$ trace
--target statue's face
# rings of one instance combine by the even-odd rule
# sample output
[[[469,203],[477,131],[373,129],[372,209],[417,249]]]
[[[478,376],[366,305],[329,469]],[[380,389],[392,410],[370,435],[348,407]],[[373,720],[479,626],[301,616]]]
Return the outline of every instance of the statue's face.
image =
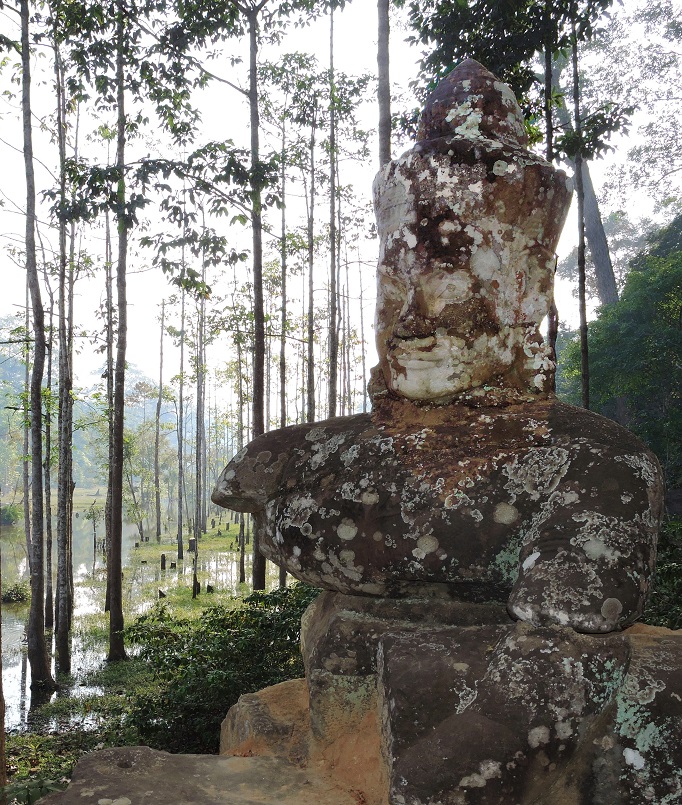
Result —
[[[375,204],[380,242],[376,323],[377,348],[384,380],[391,391],[412,400],[447,402],[463,392],[500,380],[504,386],[513,373],[538,391],[547,380],[546,352],[538,352],[538,327],[548,310],[554,264],[554,248],[570,191],[547,170],[497,160],[492,172],[482,163],[453,162],[447,152],[413,151],[392,162],[375,180]]]
[[[492,378],[504,373],[513,363],[524,336],[524,329],[501,324],[495,300],[487,293],[485,285],[470,268],[456,268],[451,264],[403,264],[390,267],[380,264],[377,306],[377,341],[383,371],[388,387],[398,395],[414,400],[445,401],[466,390],[483,385]],[[505,271],[496,275],[505,277]]]

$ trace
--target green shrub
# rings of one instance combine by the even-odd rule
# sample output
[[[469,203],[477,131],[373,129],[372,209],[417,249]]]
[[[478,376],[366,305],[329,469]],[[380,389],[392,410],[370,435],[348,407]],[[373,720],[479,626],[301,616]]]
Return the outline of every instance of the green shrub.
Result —
[[[43,797],[49,794],[63,789],[66,784],[40,778],[33,778],[10,784],[4,788],[0,788],[0,796],[4,797],[3,801],[12,803],[12,805],[34,805]]]
[[[643,621],[649,624],[674,629],[682,629],[682,517],[668,517],[663,525],[659,540],[657,566],[652,586],[652,592],[644,614]]]
[[[8,587],[3,589],[2,594],[2,603],[23,603],[30,600],[30,587],[28,581],[18,581]]]
[[[253,593],[237,608],[218,606],[205,610],[198,619],[186,620],[173,617],[163,605],[159,605],[150,613],[138,619],[127,630],[128,637],[140,647],[140,655],[153,671],[158,685],[153,692],[138,695],[133,698],[129,720],[143,742],[152,747],[174,752],[217,752],[219,743],[220,723],[240,695],[304,675],[299,646],[301,615],[319,591],[300,584],[270,593]]]
[[[22,507],[16,504],[7,504],[2,507],[0,515],[0,523],[3,525],[12,525],[18,522],[23,513]]]

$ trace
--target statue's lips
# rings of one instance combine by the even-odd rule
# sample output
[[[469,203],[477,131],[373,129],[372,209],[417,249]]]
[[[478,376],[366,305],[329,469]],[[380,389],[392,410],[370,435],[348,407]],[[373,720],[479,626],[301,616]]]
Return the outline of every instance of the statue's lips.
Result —
[[[396,362],[405,369],[416,370],[423,370],[432,369],[435,365],[440,363],[444,360],[444,356],[424,354],[425,355],[401,355],[395,357]]]
[[[412,339],[401,341],[397,339],[392,342],[389,347],[389,355],[394,361],[405,369],[424,370],[433,368],[434,364],[442,363],[452,357],[452,345],[443,343],[434,335],[426,338]]]

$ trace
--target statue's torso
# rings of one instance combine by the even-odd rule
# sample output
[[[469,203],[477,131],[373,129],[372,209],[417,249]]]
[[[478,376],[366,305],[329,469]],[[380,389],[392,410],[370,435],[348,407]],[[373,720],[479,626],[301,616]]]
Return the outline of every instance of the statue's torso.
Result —
[[[660,483],[656,461],[629,432],[596,415],[551,400],[492,409],[457,406],[422,408],[403,402],[386,402],[371,414],[343,417],[266,433],[250,444],[228,467],[218,485],[223,504],[255,512],[263,552],[299,578],[317,586],[349,593],[377,595],[407,595],[423,584],[442,584],[451,595],[467,600],[506,600],[517,579],[520,564],[530,571],[542,559],[563,563],[567,572],[610,568],[625,562],[638,577],[648,579],[650,548],[659,513]],[[603,584],[596,573],[585,595],[599,598]]]

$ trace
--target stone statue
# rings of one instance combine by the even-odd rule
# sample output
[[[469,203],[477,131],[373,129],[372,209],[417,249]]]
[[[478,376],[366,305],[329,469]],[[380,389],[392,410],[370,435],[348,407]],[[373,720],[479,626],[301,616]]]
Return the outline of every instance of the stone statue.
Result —
[[[529,151],[521,111],[510,89],[474,61],[466,61],[441,82],[426,103],[415,147],[383,169],[373,185],[380,243],[376,331],[379,365],[372,382],[373,412],[276,430],[255,439],[230,462],[217,483],[212,499],[222,506],[253,513],[263,553],[297,578],[324,589],[357,595],[389,597],[442,597],[467,602],[504,601],[512,617],[536,625],[560,624],[593,634],[621,628],[639,618],[650,581],[662,503],[661,474],[655,457],[627,430],[595,414],[558,402],[553,393],[554,361],[539,331],[551,303],[556,246],[570,201],[571,186],[564,173]]]
[[[324,589],[302,618],[301,640],[306,676],[242,697],[223,721],[221,757],[171,756],[144,748],[107,750],[81,762],[68,792],[50,796],[50,805],[98,802],[327,805],[682,805],[682,634],[637,624],[652,574],[662,499],[661,471],[655,458],[632,434],[601,416],[557,402],[553,392],[554,359],[538,330],[551,302],[554,253],[571,192],[565,175],[527,150],[522,115],[511,91],[478,63],[467,60],[444,79],[427,101],[416,146],[382,170],[374,186],[380,244],[376,333],[380,362],[371,384],[373,412],[285,428],[256,438],[230,462],[219,479],[212,499],[222,506],[253,513],[263,552],[297,578]]]

